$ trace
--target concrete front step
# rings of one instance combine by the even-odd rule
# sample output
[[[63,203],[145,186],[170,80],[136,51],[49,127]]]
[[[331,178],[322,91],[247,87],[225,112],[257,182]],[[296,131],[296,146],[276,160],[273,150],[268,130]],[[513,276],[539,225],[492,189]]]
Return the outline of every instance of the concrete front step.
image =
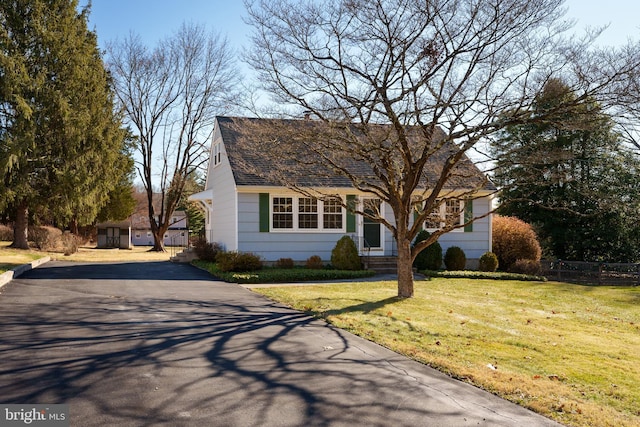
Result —
[[[365,268],[366,269],[372,270],[379,274],[393,274],[397,273],[397,257],[375,257],[371,256],[369,257],[362,257],[362,261]]]
[[[170,258],[171,263],[172,262],[181,263],[190,263],[192,260],[197,259],[196,253],[191,250],[193,249],[187,249],[183,251]]]

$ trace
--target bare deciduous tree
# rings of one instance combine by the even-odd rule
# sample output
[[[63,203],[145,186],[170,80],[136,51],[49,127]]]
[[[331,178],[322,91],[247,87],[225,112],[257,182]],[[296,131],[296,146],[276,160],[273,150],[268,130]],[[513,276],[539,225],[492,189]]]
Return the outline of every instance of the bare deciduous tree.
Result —
[[[179,201],[189,174],[208,162],[208,146],[216,113],[225,111],[233,98],[238,75],[234,63],[234,58],[226,40],[215,34],[206,32],[204,27],[192,24],[183,24],[179,31],[152,50],[144,46],[140,38],[132,34],[126,40],[112,44],[108,50],[109,56],[108,65],[115,82],[116,93],[128,120],[139,137],[137,148],[137,171],[146,191],[149,218],[154,239],[154,251],[164,251],[163,237],[170,224],[171,217]],[[154,193],[159,199],[158,208],[154,207]]]
[[[253,31],[253,47],[247,59],[284,116],[309,111],[315,120],[324,124],[325,134],[308,135],[315,143],[312,156],[300,158],[300,150],[286,146],[288,141],[300,145],[302,133],[274,126],[263,130],[265,146],[277,146],[282,165],[279,172],[291,168],[291,160],[299,159],[298,169],[306,165],[309,173],[318,168],[318,158],[332,173],[344,176],[357,189],[387,202],[393,210],[394,222],[387,221],[374,211],[359,212],[385,225],[396,239],[398,251],[398,296],[413,296],[412,260],[443,233],[466,224],[448,225],[412,248],[411,243],[425,221],[443,197],[470,197],[485,183],[459,179],[469,152],[508,125],[547,118],[525,114],[544,82],[557,77],[569,83],[577,98],[555,107],[550,116],[589,96],[604,103],[612,100],[608,88],[624,81],[635,65],[631,55],[592,56],[590,46],[597,32],[578,39],[564,36],[572,25],[564,19],[562,0],[427,0],[331,0],[326,2],[271,0],[246,2]],[[364,181],[345,166],[347,157],[368,165],[372,178]],[[285,173],[271,175],[285,185],[301,190]],[[414,222],[411,218],[416,207],[418,214]],[[441,167],[433,171],[434,159]]]

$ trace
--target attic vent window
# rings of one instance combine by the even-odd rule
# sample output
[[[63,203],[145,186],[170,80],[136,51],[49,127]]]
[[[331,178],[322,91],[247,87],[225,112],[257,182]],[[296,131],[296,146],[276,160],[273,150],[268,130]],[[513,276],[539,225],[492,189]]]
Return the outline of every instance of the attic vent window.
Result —
[[[212,161],[214,166],[216,166],[221,163],[221,143],[217,143],[213,146]]]

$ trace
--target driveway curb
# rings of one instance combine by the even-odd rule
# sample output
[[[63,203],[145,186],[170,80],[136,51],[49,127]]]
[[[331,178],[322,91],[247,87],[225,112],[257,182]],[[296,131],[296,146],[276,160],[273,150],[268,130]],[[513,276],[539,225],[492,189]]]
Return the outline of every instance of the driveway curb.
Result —
[[[15,278],[16,278],[25,272],[30,270],[50,261],[51,259],[48,255],[26,264],[21,265],[13,269],[0,274],[0,288],[1,288]]]

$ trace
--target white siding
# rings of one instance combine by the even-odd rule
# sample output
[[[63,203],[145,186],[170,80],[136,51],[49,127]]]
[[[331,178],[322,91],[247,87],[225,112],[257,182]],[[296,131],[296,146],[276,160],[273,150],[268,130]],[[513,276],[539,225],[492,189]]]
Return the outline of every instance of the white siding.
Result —
[[[330,260],[332,250],[337,242],[345,233],[334,233],[316,232],[312,233],[290,232],[259,232],[259,194],[253,193],[239,193],[238,198],[238,251],[251,252],[262,257],[266,261],[275,261],[281,258],[290,258],[296,261],[304,261],[313,255],[318,255],[325,261]]]
[[[491,249],[491,244],[490,221],[491,216],[479,219],[473,222],[473,231],[469,232],[459,231],[452,231],[441,236],[438,241],[443,249],[443,255],[450,246],[459,246],[465,253],[467,260],[478,259],[483,254]],[[474,217],[480,216],[489,212],[491,201],[489,197],[473,200],[473,213]]]
[[[262,257],[265,261],[275,261],[281,258],[291,258],[296,261],[303,261],[316,254],[326,261],[330,260],[332,250],[338,240],[345,234],[350,235],[357,244],[361,243],[356,233],[282,232],[259,232],[259,193],[240,193],[237,200],[238,214],[238,245],[236,249],[240,251],[254,253]],[[440,237],[439,242],[443,249],[443,253],[451,246],[460,246],[464,251],[468,260],[476,260],[484,253],[490,249],[490,217],[485,217],[474,222],[472,232],[456,231],[450,232]],[[397,246],[389,230],[382,226],[384,234],[384,251],[371,251],[370,256],[388,256],[397,254]],[[489,198],[481,198],[473,201],[473,208],[474,216],[480,216],[487,213],[491,203]],[[393,213],[389,206],[385,206],[385,217],[394,224]],[[357,222],[357,230],[361,230],[360,217]],[[472,261],[469,266],[474,266]]]
[[[230,251],[238,249],[237,244],[236,197],[236,187],[230,165],[227,159],[226,151],[223,145],[222,150],[222,162],[214,167],[212,160],[209,164],[206,187],[207,190],[212,190],[212,209],[210,230],[207,230],[207,237],[209,241],[221,244],[223,248]],[[213,138],[212,147],[222,138],[217,128]]]

